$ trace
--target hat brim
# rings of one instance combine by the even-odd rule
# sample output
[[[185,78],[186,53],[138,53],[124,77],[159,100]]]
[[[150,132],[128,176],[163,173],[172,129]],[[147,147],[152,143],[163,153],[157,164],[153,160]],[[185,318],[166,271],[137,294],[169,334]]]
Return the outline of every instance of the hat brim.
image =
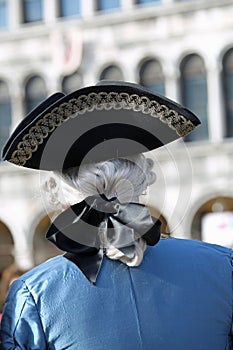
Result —
[[[9,139],[4,148],[2,155],[3,159],[17,165],[35,169],[50,170],[60,170],[79,165],[83,162],[94,162],[103,161],[108,159],[133,155],[155,149],[186,135],[194,129],[200,122],[193,112],[169,99],[154,93],[136,84],[119,82],[107,82],[80,89],[68,95],[54,94],[35,109],[20,123]]]

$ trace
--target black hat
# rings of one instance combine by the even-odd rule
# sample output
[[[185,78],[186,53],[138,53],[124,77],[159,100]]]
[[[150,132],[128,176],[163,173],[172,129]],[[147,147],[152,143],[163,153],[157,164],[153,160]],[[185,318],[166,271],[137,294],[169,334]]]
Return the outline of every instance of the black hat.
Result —
[[[114,81],[102,81],[97,85],[80,89],[68,95],[57,93],[48,98],[25,117],[17,127],[10,137],[3,150],[2,155],[3,159],[20,166],[36,169],[49,170],[61,170],[80,165],[83,161],[91,163],[113,158],[130,156],[157,148],[188,134],[200,123],[199,119],[188,109],[162,96],[136,84]]]

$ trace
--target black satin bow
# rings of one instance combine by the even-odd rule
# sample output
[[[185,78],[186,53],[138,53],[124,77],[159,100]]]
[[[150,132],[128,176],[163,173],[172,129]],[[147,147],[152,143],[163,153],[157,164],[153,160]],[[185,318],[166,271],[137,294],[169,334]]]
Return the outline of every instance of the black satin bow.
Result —
[[[87,198],[83,201],[72,206],[57,217],[51,225],[45,237],[58,247],[58,248],[67,252],[64,256],[75,263],[84,274],[88,278],[90,282],[95,283],[102,264],[102,262],[105,251],[110,245],[120,250],[129,258],[133,258],[135,253],[135,242],[139,237],[143,237],[148,245],[154,245],[160,240],[160,231],[161,221],[152,219],[148,208],[142,204],[134,203],[127,203],[123,204],[113,197],[110,201],[103,195],[99,196],[92,196]]]

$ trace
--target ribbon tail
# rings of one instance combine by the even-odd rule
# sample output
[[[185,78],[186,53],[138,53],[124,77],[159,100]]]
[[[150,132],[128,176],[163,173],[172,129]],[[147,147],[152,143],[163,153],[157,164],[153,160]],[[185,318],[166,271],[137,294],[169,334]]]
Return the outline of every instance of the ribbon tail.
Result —
[[[130,259],[134,258],[135,252],[135,241],[134,232],[133,228],[131,228],[127,226],[116,220],[115,216],[110,216],[109,221],[109,226],[110,230],[107,233],[107,237],[108,243],[109,243],[120,251]]]
[[[160,220],[155,218],[151,217],[153,224],[153,225],[142,237],[146,240],[147,244],[148,245],[153,246],[157,244],[159,242],[161,234],[161,224],[162,224]]]
[[[64,257],[73,262],[81,271],[89,281],[93,284],[95,284],[99,273],[100,271],[103,260],[103,251],[101,248],[98,252],[92,255],[78,254],[68,252],[64,254]]]
[[[160,236],[161,222],[157,219],[151,217],[149,209],[145,206],[141,204],[135,203],[130,203],[126,205],[121,204],[117,213],[113,215],[114,218],[126,227],[129,227],[134,230],[135,233],[134,240],[141,237],[145,239],[148,245],[154,245],[158,243]]]

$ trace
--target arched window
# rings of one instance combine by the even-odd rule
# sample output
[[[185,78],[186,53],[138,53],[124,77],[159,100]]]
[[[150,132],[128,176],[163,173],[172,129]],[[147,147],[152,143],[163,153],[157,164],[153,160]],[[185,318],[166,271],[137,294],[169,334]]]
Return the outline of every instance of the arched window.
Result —
[[[13,254],[14,250],[14,244],[12,236],[8,228],[4,223],[0,221],[0,311],[1,313],[4,305],[5,299],[5,298],[7,294],[9,286],[9,274],[6,273],[15,266],[14,262],[14,258]]]
[[[13,251],[14,244],[13,239],[11,233],[8,228],[4,223],[0,221],[0,275],[7,266],[11,265],[14,261]]]
[[[100,11],[107,11],[116,9],[120,7],[120,0],[98,0],[97,3],[97,10]]]
[[[153,217],[159,219],[161,222],[161,232],[166,235],[167,235],[171,236],[170,235],[171,230],[170,229],[166,219],[159,210],[158,211],[155,207],[149,206],[150,212]]]
[[[2,81],[0,81],[0,148],[1,150],[3,146],[7,140],[9,136],[11,127],[12,120],[11,115],[11,101],[8,87],[6,83]]]
[[[43,12],[42,7],[42,0],[23,0],[23,22],[26,23],[32,22],[41,21],[43,16],[42,13]]]
[[[157,92],[163,95],[165,94],[165,89],[164,78],[161,65],[160,62],[154,59],[150,59],[143,63],[140,70],[139,74],[140,78],[140,84],[146,87],[155,92]]]
[[[33,239],[34,259],[35,266],[43,262],[49,258],[50,258],[62,253],[62,251],[60,250],[54,245],[45,238],[45,235],[51,223],[49,217],[45,216],[37,225]]]
[[[118,66],[114,65],[110,65],[104,69],[100,75],[100,80],[104,79],[109,80],[124,80],[123,74],[121,70]]]
[[[192,133],[185,138],[188,141],[193,141],[204,140],[208,139],[208,133],[207,110],[207,89],[206,72],[204,63],[201,57],[195,54],[192,54],[183,59],[181,66],[181,91],[182,103],[193,111],[200,119],[202,123],[200,127],[198,128]]]
[[[25,104],[26,114],[28,113],[45,99],[47,95],[46,90],[45,82],[42,78],[38,76],[33,76],[35,77],[30,78],[25,87],[26,95]]]
[[[233,228],[232,224],[233,220],[233,197],[219,196],[210,199],[201,205],[198,209],[196,213],[193,218],[191,230],[191,234],[193,239],[199,239],[211,243],[215,244],[219,244],[233,249]]]
[[[81,15],[81,11],[80,0],[60,0],[59,3],[59,16],[62,17],[80,16]]]
[[[68,76],[64,77],[62,81],[62,91],[66,94],[68,94],[82,87],[83,83],[81,75],[77,72],[73,74]]]
[[[225,104],[226,116],[226,136],[228,137],[232,137],[233,135],[233,49],[232,47],[225,55],[223,59],[223,87]]]

